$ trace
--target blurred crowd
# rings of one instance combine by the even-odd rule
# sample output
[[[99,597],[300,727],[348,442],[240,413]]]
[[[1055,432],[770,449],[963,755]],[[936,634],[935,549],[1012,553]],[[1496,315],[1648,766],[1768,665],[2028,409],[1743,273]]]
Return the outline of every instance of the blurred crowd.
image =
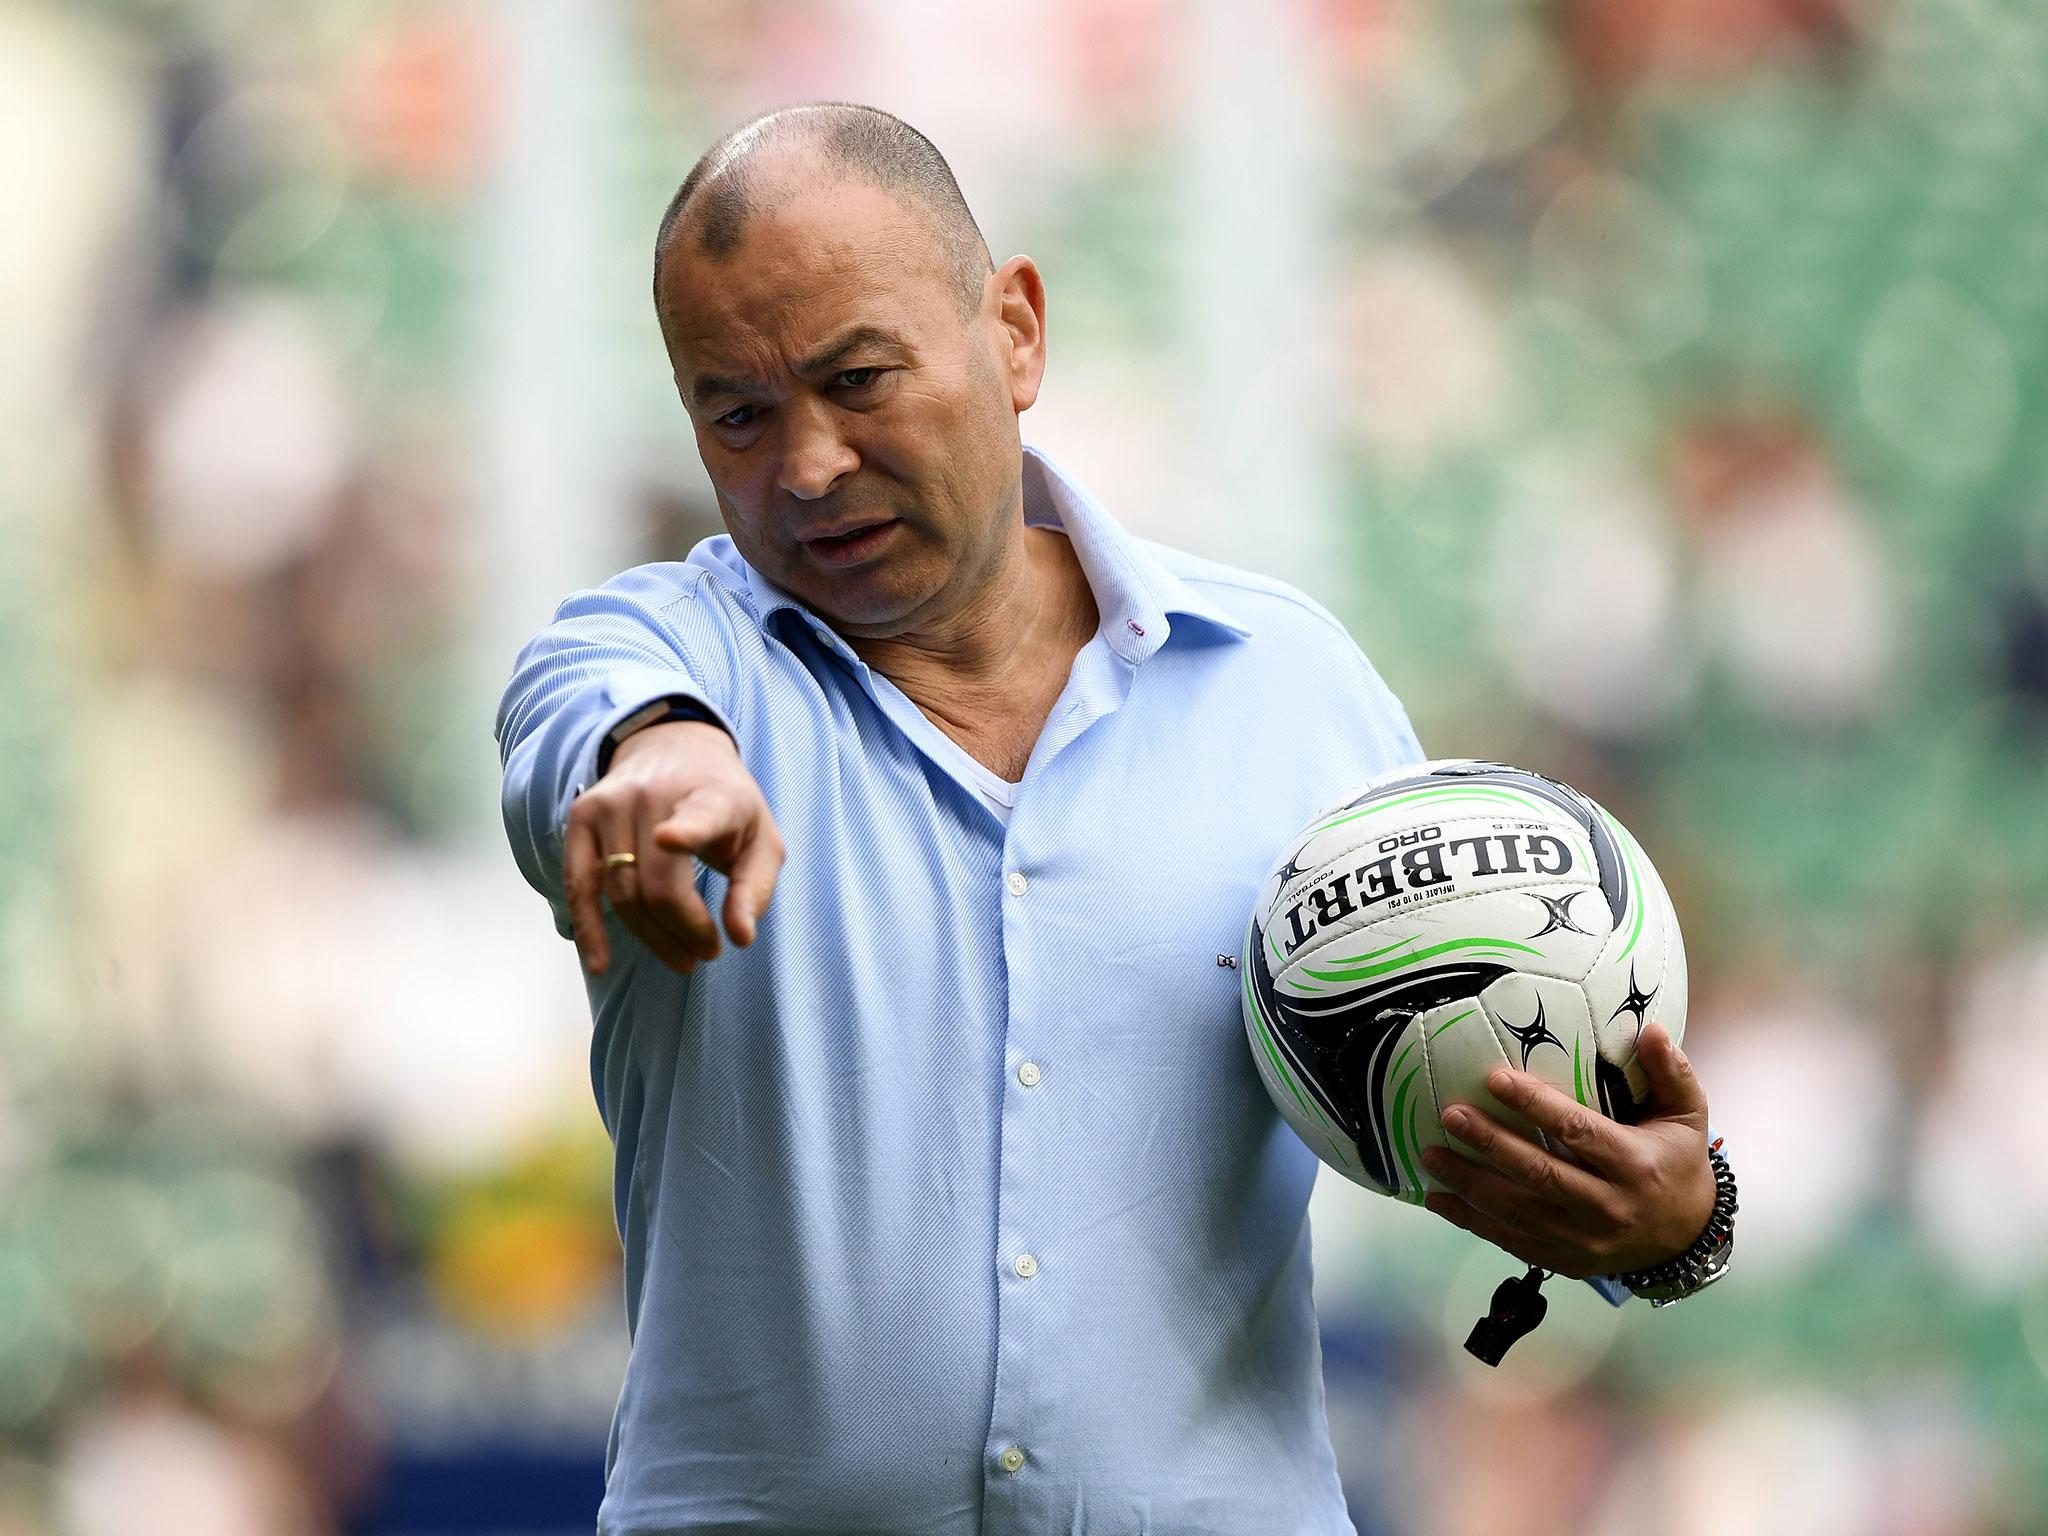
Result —
[[[1137,530],[1292,579],[1339,611],[1406,704],[1431,755],[1500,757],[1580,784],[1638,831],[1678,901],[1695,979],[1689,1042],[1743,1186],[1736,1274],[1694,1304],[1610,1311],[1576,1286],[1496,1374],[1457,1349],[1510,1260],[1420,1213],[1325,1179],[1313,1211],[1332,1429],[1360,1532],[2015,1536],[2048,1528],[2048,46],[2048,15],[2025,0],[1298,0],[1035,0],[979,9],[908,0],[434,0],[267,6],[248,0],[0,0],[0,465],[0,1536],[267,1536],[587,1531],[625,1345],[609,1177],[573,954],[514,872],[497,826],[491,714],[515,649],[565,592],[717,530],[645,293],[655,220],[698,150],[747,111],[791,99],[864,99],[907,116],[947,152],[998,256],[1029,249],[1047,274],[1053,354],[1045,398],[1024,425]]]

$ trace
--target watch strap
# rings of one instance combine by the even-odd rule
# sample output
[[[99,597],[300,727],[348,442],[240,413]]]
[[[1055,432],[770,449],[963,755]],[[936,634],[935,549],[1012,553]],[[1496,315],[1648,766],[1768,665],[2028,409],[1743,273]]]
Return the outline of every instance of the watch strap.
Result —
[[[614,752],[628,737],[653,725],[687,721],[700,721],[730,732],[724,721],[705,704],[683,695],[669,695],[653,700],[615,724],[599,744],[596,762],[596,776],[600,778],[608,771]]]

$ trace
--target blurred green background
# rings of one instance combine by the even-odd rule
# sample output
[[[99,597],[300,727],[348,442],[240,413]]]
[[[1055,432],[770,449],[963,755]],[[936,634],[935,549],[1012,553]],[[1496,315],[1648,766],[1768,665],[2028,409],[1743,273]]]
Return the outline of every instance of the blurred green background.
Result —
[[[759,106],[818,97],[872,101],[914,121],[948,154],[998,257],[1028,249],[1047,275],[1052,366],[1028,430],[1138,531],[1294,580],[1339,611],[1406,703],[1432,755],[1492,755],[1572,779],[1636,828],[1679,902],[1696,982],[1689,1042],[1744,1188],[1736,1273],[1706,1298],[1656,1314],[1556,1285],[1551,1321],[1491,1374],[1456,1347],[1510,1261],[1423,1215],[1326,1179],[1312,1216],[1333,1435],[1360,1532],[1930,1536],[2048,1531],[2048,12],[2023,0],[1296,0],[1257,8],[1224,0],[643,0],[420,4],[0,0],[0,1357],[0,1536],[540,1535],[589,1529],[624,1341],[605,1145],[583,1060],[588,1019],[572,953],[514,871],[497,824],[491,714],[514,651],[565,592],[717,530],[646,298],[652,231],[672,187],[711,138]]]

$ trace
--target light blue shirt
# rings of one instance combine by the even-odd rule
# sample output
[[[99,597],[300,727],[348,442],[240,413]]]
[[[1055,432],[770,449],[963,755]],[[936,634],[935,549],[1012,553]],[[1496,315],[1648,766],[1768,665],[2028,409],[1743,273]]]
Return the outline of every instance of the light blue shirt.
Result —
[[[570,932],[561,883],[561,832],[607,730],[663,694],[698,698],[728,723],[786,838],[790,856],[756,943],[679,977],[608,917],[614,964],[589,982],[595,1091],[613,1141],[632,1351],[611,1437],[600,1531],[618,1536],[751,1531],[1000,1536],[1322,1536],[1350,1532],[1325,1422],[1305,1209],[1318,1163],[1270,1104],[1248,1053],[1234,963],[1255,891],[1280,846],[1336,789],[1421,756],[1402,709],[1338,622],[1293,589],[1132,538],[1042,454],[1026,450],[1024,515],[1071,538],[1101,613],[1002,816],[937,727],[818,618],[751,570],[724,537],[571,596],[520,656],[498,718],[505,818],[520,868]],[[702,876],[715,914],[724,880]]]

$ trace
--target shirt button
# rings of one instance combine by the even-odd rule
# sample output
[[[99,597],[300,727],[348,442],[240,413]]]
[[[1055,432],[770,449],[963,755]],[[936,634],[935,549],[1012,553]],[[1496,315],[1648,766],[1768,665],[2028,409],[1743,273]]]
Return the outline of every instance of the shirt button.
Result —
[[[1026,1279],[1032,1278],[1038,1271],[1038,1260],[1029,1252],[1017,1256],[1013,1262],[1013,1268],[1018,1277]]]
[[[1027,1088],[1035,1086],[1041,1081],[1041,1070],[1035,1062],[1027,1061],[1020,1065],[1017,1072],[1017,1076],[1020,1083]]]
[[[1007,877],[1006,883],[1009,893],[1014,896],[1020,897],[1026,893],[1029,883],[1025,875],[1020,871],[1011,871]]]
[[[998,1462],[1003,1471],[1010,1473],[1016,1473],[1024,1466],[1025,1454],[1019,1447],[1013,1445],[1004,1447],[998,1457]]]

